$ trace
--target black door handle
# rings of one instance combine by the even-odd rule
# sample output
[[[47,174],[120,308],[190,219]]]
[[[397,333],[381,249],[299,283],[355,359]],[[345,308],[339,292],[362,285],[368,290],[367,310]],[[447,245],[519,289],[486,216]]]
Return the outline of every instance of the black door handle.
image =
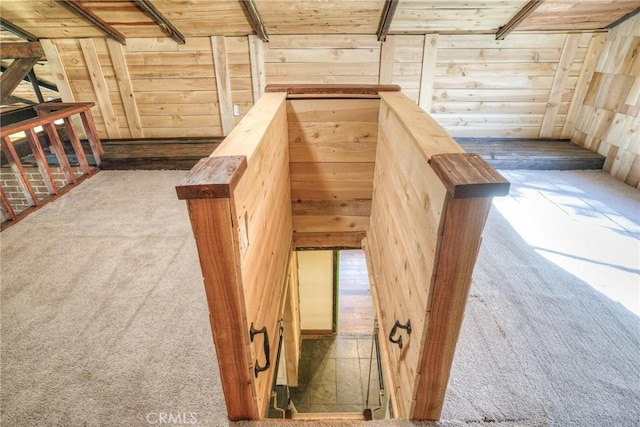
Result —
[[[268,370],[270,366],[270,348],[268,334],[266,326],[258,330],[255,329],[252,322],[250,329],[250,339],[252,343],[256,334],[264,334],[263,346],[266,362],[264,366],[260,366],[257,359],[254,368],[255,377],[257,378],[259,373]]]
[[[410,336],[411,332],[411,323],[409,319],[405,325],[401,324],[397,319],[389,335],[389,341],[393,343],[398,344],[400,349],[402,349],[403,345],[402,336],[399,336],[398,339],[394,339],[394,337],[396,333],[398,328],[405,329]]]

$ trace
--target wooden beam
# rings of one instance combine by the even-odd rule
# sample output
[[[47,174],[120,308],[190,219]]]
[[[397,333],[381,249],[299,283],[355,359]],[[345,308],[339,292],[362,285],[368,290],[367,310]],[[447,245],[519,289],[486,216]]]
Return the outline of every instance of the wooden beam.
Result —
[[[390,27],[391,23],[399,2],[398,0],[390,0],[385,2],[385,6],[383,11],[381,17],[377,32],[377,40],[384,42]]]
[[[533,12],[542,4],[544,0],[530,0],[508,23],[501,27],[499,29],[496,34],[496,40],[502,40],[511,32],[525,19]]]
[[[45,56],[44,51],[40,43],[36,41],[37,42],[6,42],[0,43],[0,59],[34,58],[42,58]]]
[[[15,35],[30,42],[34,42],[38,41],[38,37],[16,25],[6,19],[0,17],[0,28],[10,32]]]
[[[223,135],[228,135],[234,127],[233,108],[232,101],[231,88],[225,42],[224,36],[212,36],[211,39],[214,62],[215,76],[219,105],[221,119],[222,123]]]
[[[65,103],[75,103],[76,101],[75,96],[71,87],[62,58],[55,42],[53,39],[42,39],[40,42],[45,53],[56,87],[61,99]],[[81,122],[77,115],[72,117],[72,119],[79,130],[81,127]]]
[[[185,44],[185,38],[181,32],[159,11],[155,7],[150,0],[132,0],[132,2],[154,20],[154,21],[161,29],[165,33],[175,41],[180,44]]]
[[[593,76],[601,53],[605,43],[607,32],[594,33],[592,37],[586,54],[584,58],[583,63],[573,94],[561,133],[561,138],[571,138],[575,130],[575,125]]]
[[[124,54],[123,49],[121,45],[112,40],[107,40],[107,44],[114,70],[129,129],[132,138],[143,138],[144,136],[140,116],[136,101],[128,68]]]
[[[380,57],[379,76],[378,83],[382,85],[383,84],[392,84],[393,78],[393,68],[395,53],[395,43],[396,39],[395,36],[390,36],[386,42],[382,44],[380,53]]]
[[[425,34],[423,53],[421,75],[419,94],[419,106],[429,114],[431,110],[433,93],[433,85],[436,65],[438,46],[438,34]]]
[[[76,0],[61,0],[62,4],[102,31],[107,35],[122,44],[126,44],[126,37],[112,26],[99,17],[89,9],[82,5],[80,1]]]
[[[110,97],[105,77],[101,66],[96,48],[93,39],[79,39],[79,41],[86,64],[96,96],[97,101],[109,138],[121,138],[120,131],[116,116]]]
[[[41,91],[39,81],[36,76],[34,71],[33,68],[27,73],[26,79],[32,84],[32,86],[35,94],[37,99],[38,99],[38,103],[44,103],[45,101]]]
[[[266,85],[266,76],[264,58],[264,51],[263,42],[256,35],[249,35],[249,46],[253,96],[253,102],[256,103],[260,97],[264,94]]]
[[[625,15],[619,19],[605,27],[604,29],[610,29],[615,27],[630,19],[640,13],[640,6],[633,11]]]
[[[51,83],[37,78],[34,72],[34,76],[36,79],[38,86],[56,92],[58,91],[57,86]],[[0,72],[4,73],[7,69],[9,67],[7,67],[0,65]],[[32,78],[28,75],[22,80],[32,82]]]
[[[554,137],[553,133],[556,122],[563,93],[565,92],[571,69],[571,65],[576,54],[581,36],[578,32],[577,34],[568,34],[566,38],[558,64],[543,117],[539,134],[539,138],[545,138]]]
[[[35,57],[33,58],[20,58],[13,61],[13,62],[0,77],[0,104],[4,104],[6,100],[32,69],[37,62],[39,58]]]
[[[265,27],[254,0],[243,0],[243,5],[251,21],[252,26],[258,37],[264,42],[269,42],[269,37]]]

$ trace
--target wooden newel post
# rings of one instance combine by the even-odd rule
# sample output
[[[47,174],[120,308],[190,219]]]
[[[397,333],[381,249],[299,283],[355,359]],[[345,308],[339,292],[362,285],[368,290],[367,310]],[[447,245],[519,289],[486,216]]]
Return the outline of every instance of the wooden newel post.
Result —
[[[423,420],[439,420],[441,414],[456,346],[462,325],[474,267],[481,244],[483,229],[490,210],[493,197],[508,195],[510,184],[478,155],[469,153],[455,153],[435,155],[431,157],[429,164],[448,191],[443,212],[444,217],[440,249],[436,262],[436,277],[432,292],[431,309],[427,326],[424,352],[419,370],[420,374],[419,384],[417,390],[426,390],[427,394],[416,399],[412,418]]]
[[[239,261],[240,249],[233,217],[231,200],[234,188],[247,167],[246,156],[204,157],[176,187],[178,198],[186,200],[199,257],[210,315],[210,320],[229,419],[234,420],[259,418],[251,367],[253,363],[248,332],[251,326],[247,324]]]

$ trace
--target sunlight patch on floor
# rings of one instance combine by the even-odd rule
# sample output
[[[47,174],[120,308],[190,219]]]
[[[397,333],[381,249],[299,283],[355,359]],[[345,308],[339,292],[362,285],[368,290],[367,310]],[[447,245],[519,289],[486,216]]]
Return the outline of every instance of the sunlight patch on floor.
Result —
[[[565,183],[541,182],[515,183],[508,197],[494,199],[494,207],[503,215],[526,242],[540,255],[588,284],[611,299],[620,303],[635,314],[640,315],[640,225],[617,213],[613,208],[595,200],[579,189]]]

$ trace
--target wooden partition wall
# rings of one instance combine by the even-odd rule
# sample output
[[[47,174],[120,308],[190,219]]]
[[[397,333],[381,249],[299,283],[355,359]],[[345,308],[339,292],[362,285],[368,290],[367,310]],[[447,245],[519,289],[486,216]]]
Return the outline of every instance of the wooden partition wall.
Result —
[[[399,93],[380,93],[381,99],[374,185],[369,229],[364,243],[381,333],[383,356],[392,391],[391,395],[395,413],[403,418],[437,420],[440,416],[451,367],[485,221],[490,209],[492,197],[508,193],[509,184],[478,155],[466,153],[436,122],[405,96]]]
[[[211,316],[211,323],[229,419],[263,419],[275,370],[264,368],[267,360],[274,361],[280,318],[290,347],[286,348],[291,385],[296,384],[299,341],[297,270],[292,247],[365,247],[380,328],[383,356],[394,413],[403,418],[435,420],[439,419],[483,229],[493,196],[505,195],[510,185],[478,155],[466,153],[435,121],[394,86],[292,86],[269,86],[266,93],[211,156],[200,161],[177,188],[179,198],[186,199],[197,244]],[[272,345],[267,349],[263,333],[249,333],[264,327]]]
[[[201,160],[177,187],[178,198],[186,199],[198,250],[210,312],[211,324],[229,418],[233,420],[262,418],[265,414],[273,379],[280,324],[284,309],[292,255],[292,226],[285,93],[272,93],[264,96],[210,157]]]

